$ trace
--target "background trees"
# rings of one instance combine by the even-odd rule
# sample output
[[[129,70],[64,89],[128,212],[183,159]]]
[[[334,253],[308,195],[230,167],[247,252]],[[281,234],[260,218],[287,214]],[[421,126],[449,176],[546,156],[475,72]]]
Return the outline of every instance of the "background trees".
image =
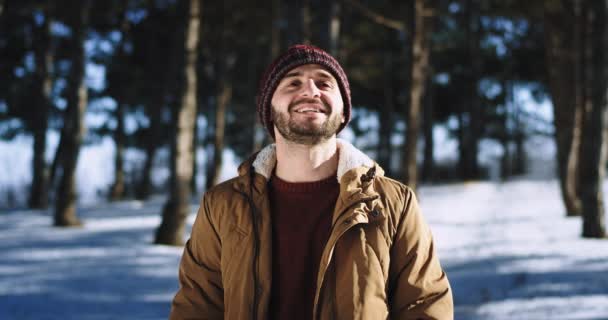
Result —
[[[598,191],[605,166],[605,59],[602,53],[603,11],[592,1],[546,0],[542,2],[457,0],[396,1],[392,0],[294,1],[278,0],[254,3],[239,0],[203,2],[195,0],[63,1],[6,1],[0,3],[0,136],[7,141],[21,135],[32,137],[31,181],[26,204],[37,209],[53,203],[57,225],[79,225],[76,210],[77,186],[74,177],[81,144],[93,144],[108,138],[115,144],[111,184],[101,193],[110,199],[135,198],[146,199],[153,191],[170,195],[156,239],[159,243],[180,243],[190,196],[219,183],[226,151],[242,159],[268,142],[254,112],[259,75],[272,58],[292,43],[313,43],[333,53],[342,62],[351,83],[355,112],[346,136],[380,162],[387,172],[412,186],[432,181],[488,179],[497,167],[503,180],[526,172],[525,141],[536,135],[551,135],[555,137],[557,170],[566,214],[584,216],[584,236],[602,237],[603,203]],[[444,129],[457,144],[452,161],[442,162],[434,152],[438,147],[434,131]],[[540,102],[549,98],[554,105],[552,115],[540,117],[533,104],[519,101],[524,92]],[[152,183],[156,167],[171,172],[165,182]],[[489,143],[501,150],[491,161],[481,161]],[[49,132],[62,132],[58,148],[50,148],[47,139]],[[137,160],[129,159],[128,152],[138,152]],[[94,123],[86,117],[101,119]]]

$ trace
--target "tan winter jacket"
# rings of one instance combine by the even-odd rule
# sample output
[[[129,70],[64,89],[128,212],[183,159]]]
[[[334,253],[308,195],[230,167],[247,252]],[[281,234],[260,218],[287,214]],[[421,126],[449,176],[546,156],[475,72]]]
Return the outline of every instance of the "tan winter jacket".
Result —
[[[369,158],[345,141],[338,140],[339,160],[337,175],[340,185],[340,194],[333,214],[331,234],[321,257],[314,302],[313,319],[453,319],[452,293],[448,281],[435,252],[431,233],[421,214],[414,194],[407,186],[383,176],[383,170]],[[179,271],[180,288],[173,301],[170,319],[227,319],[234,320],[255,319],[264,320],[268,318],[272,273],[271,266],[272,252],[270,211],[267,184],[276,163],[275,145],[270,145],[239,167],[239,176],[215,187],[204,194],[189,240],[185,247]]]

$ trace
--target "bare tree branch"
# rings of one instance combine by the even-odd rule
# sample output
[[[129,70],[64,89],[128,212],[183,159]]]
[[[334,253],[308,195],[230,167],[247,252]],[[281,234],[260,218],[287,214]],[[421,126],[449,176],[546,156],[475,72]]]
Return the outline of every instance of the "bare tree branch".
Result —
[[[343,1],[359,11],[363,15],[374,22],[388,28],[393,29],[400,31],[406,31],[405,25],[400,21],[392,19],[373,11],[362,4],[358,1],[354,0],[343,0]]]

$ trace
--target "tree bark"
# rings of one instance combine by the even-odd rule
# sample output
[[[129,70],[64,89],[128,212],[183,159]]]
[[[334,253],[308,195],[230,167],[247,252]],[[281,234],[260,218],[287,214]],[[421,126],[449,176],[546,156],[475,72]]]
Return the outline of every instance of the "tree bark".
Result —
[[[164,53],[158,54],[155,47],[164,45],[166,41],[164,37],[151,37],[146,40],[146,46],[148,50],[146,65],[150,73],[145,80],[147,85],[146,87],[151,93],[151,98],[146,106],[147,114],[151,123],[144,136],[144,147],[146,155],[144,163],[136,189],[136,198],[140,200],[146,200],[152,191],[151,174],[157,152],[165,140],[165,121],[163,121],[163,115],[167,111],[167,93],[173,90],[174,79],[178,78],[178,66],[179,55],[183,53],[183,41],[178,37],[173,37],[170,41],[171,49],[168,50],[170,56],[168,60]],[[154,2],[149,2],[147,10],[152,14],[161,9],[155,7]],[[174,29],[176,33],[182,31],[176,25],[182,26],[178,22],[166,27]],[[150,30],[149,34],[153,34],[154,30]]]
[[[394,91],[394,87],[391,75],[394,66],[392,54],[390,51],[386,51],[384,61],[384,102],[379,110],[379,116],[380,124],[379,133],[378,154],[377,158],[380,165],[384,168],[387,175],[391,177],[391,173],[392,163],[391,165],[392,151],[391,138],[393,131],[394,108],[394,100],[395,96]]]
[[[407,115],[407,121],[404,163],[405,174],[403,182],[413,189],[416,189],[418,180],[417,151],[417,145],[420,127],[420,115],[426,88],[426,84],[429,74],[430,64],[429,60],[430,52],[430,39],[432,23],[430,24],[434,8],[433,0],[416,0],[414,4],[415,14],[414,20],[415,22],[412,49],[413,60],[412,65],[410,97],[410,104]]]
[[[433,134],[434,116],[434,103],[433,98],[434,94],[433,89],[433,81],[430,76],[427,80],[427,87],[426,94],[424,98],[424,117],[423,121],[424,143],[424,155],[422,171],[422,177],[423,181],[430,181],[434,180],[434,169],[435,165],[434,160],[434,139]],[[434,74],[431,70],[430,75]]]
[[[109,196],[109,201],[115,201],[124,199],[126,193],[124,167],[124,151],[126,143],[126,137],[124,120],[126,105],[119,101],[117,104],[114,116],[117,122],[117,126],[114,132],[115,152],[114,181],[110,189]],[[127,12],[126,4],[123,4],[124,6],[121,12],[122,18],[121,24],[120,26],[122,35],[120,44],[117,55],[125,55],[125,49],[130,33],[130,24],[127,18]],[[128,87],[133,85],[131,83],[123,84]],[[126,89],[129,93],[132,90]]]
[[[149,197],[152,190],[151,179],[150,180],[151,171],[156,153],[158,148],[156,144],[152,143],[147,143],[145,150],[145,155],[146,153],[144,164],[139,182],[137,188],[136,194],[136,198],[140,200],[145,200]]]
[[[198,105],[197,107],[197,111],[195,115],[194,125],[192,139],[192,158],[193,156],[192,163],[192,170],[191,189],[192,195],[197,195],[197,183],[198,167],[197,158],[198,160],[197,149],[199,144],[198,129],[199,131],[198,120]]]
[[[91,2],[87,0],[73,2],[74,11],[70,17],[70,27],[72,34],[71,66],[68,81],[67,106],[65,112],[61,140],[62,147],[59,159],[59,164],[62,170],[56,197],[54,220],[54,225],[63,227],[78,226],[82,224],[77,216],[76,207],[76,169],[81,145],[85,131],[84,116],[88,102],[87,87],[84,80],[85,72],[85,54],[84,50],[85,30],[88,24]]]
[[[544,22],[545,34],[544,38],[548,71],[549,89],[552,98],[556,145],[557,149],[557,173],[560,183],[560,189],[567,216],[574,216],[581,215],[581,204],[577,192],[577,165],[580,141],[580,127],[574,124],[581,121],[581,113],[575,111],[580,103],[580,95],[581,80],[578,76],[580,65],[578,41],[580,30],[580,20],[577,16],[580,9],[573,6],[565,7],[568,2],[546,0],[544,4]]]
[[[232,96],[232,83],[226,79],[227,75],[225,74],[227,71],[225,67],[222,75],[219,76],[224,80],[220,80],[219,91],[216,101],[217,101],[215,113],[215,127],[214,138],[213,159],[211,164],[208,168],[208,172],[206,182],[206,188],[207,190],[219,183],[220,176],[223,164],[223,155],[225,132],[225,119],[227,108]]]
[[[603,184],[605,175],[608,145],[608,102],[607,98],[608,80],[608,72],[606,52],[608,48],[608,26],[607,22],[608,4],[605,0],[590,2],[586,15],[588,29],[585,54],[590,88],[590,98],[585,105],[583,116],[583,127],[581,149],[580,193],[582,202],[583,216],[582,236],[588,238],[605,238],[606,234],[604,217]]]
[[[31,127],[34,139],[32,168],[33,178],[28,203],[29,207],[41,209],[48,207],[49,169],[45,159],[46,143],[46,134],[48,127],[48,119],[50,111],[52,83],[51,69],[54,59],[50,44],[51,40],[50,25],[51,15],[50,4],[44,8],[44,20],[41,26],[35,30],[36,34],[35,58],[36,64],[34,85],[35,85],[33,92],[36,97],[35,111],[32,116],[33,120]]]
[[[290,46],[299,43],[309,44],[311,37],[311,15],[309,5],[309,0],[285,0],[287,15],[287,21],[288,25],[286,29],[286,41],[288,46]]]
[[[514,131],[515,153],[513,162],[514,166],[514,175],[522,175],[526,173],[526,154],[525,150],[524,145],[526,138],[525,134],[523,130],[521,121],[519,105],[515,101],[514,108]]]
[[[478,149],[478,144],[481,133],[481,120],[483,116],[478,93],[478,84],[481,65],[480,47],[480,27],[478,2],[475,0],[466,0],[465,18],[466,26],[466,35],[469,60],[471,64],[468,75],[468,100],[463,109],[463,115],[461,115],[460,122],[461,139],[459,148],[460,152],[460,163],[461,177],[466,180],[479,178]]]
[[[124,120],[124,113],[125,105],[121,103],[118,103],[116,109],[115,115],[117,123],[117,127],[114,133],[115,150],[114,161],[115,164],[114,169],[114,181],[110,189],[109,196],[109,201],[116,201],[125,198],[125,190],[124,159],[124,151],[126,142],[126,138]]]
[[[509,107],[513,102],[513,88],[512,81],[509,80],[510,70],[508,70],[502,80],[502,87],[505,92],[504,105],[504,111],[502,117],[502,129],[499,140],[503,148],[503,154],[501,158],[500,175],[501,180],[504,181],[511,177],[513,172],[512,167],[510,144],[511,139],[511,135],[508,128],[509,114]]]
[[[341,5],[338,0],[323,1],[323,15],[322,28],[320,36],[320,46],[334,57],[338,55],[338,48],[340,28],[340,21]]]
[[[270,56],[266,64],[271,63],[272,59],[276,58],[280,54],[281,46],[281,39],[283,39],[285,35],[284,29],[281,22],[283,18],[282,14],[283,10],[282,0],[272,0],[272,22],[270,34],[270,39],[269,50]],[[262,147],[270,141],[270,136],[266,133],[266,129],[262,126],[261,121],[256,114],[253,119],[254,122],[253,127],[253,141],[251,153],[254,153],[262,149]],[[257,90],[257,81],[254,86]]]
[[[182,245],[186,219],[189,212],[189,201],[191,194],[191,185],[193,162],[192,147],[197,101],[197,78],[196,69],[200,36],[201,12],[201,0],[183,0],[178,3],[183,9],[186,25],[183,29],[183,52],[184,58],[182,92],[179,105],[175,109],[173,120],[174,124],[174,134],[171,138],[171,171],[170,196],[163,209],[161,226],[156,230],[155,244]]]

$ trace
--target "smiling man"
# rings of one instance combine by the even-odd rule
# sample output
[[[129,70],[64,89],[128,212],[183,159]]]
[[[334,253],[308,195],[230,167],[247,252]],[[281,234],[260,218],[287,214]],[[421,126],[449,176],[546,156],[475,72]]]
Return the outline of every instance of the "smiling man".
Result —
[[[327,53],[313,46],[297,45],[290,48],[270,65],[262,77],[257,102],[259,118],[275,141],[239,166],[239,176],[215,187],[205,193],[180,265],[180,288],[173,301],[170,319],[453,319],[452,295],[448,280],[435,253],[431,233],[421,214],[415,195],[407,186],[384,176],[379,165],[350,144],[335,137],[350,121],[351,105],[349,82],[339,63]]]

